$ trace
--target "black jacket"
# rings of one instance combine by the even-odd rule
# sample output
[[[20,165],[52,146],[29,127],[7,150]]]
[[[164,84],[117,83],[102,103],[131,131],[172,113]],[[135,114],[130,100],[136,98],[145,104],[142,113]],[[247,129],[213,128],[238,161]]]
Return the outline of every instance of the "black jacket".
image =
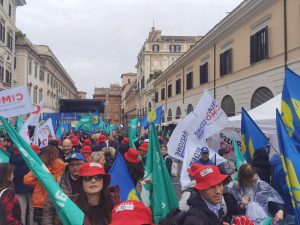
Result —
[[[183,225],[223,225],[223,214],[220,209],[220,213],[219,217],[212,211],[208,208],[206,203],[204,201],[200,196],[199,192],[192,192],[190,197],[187,202],[190,207],[190,208],[187,212]]]
[[[268,183],[270,183],[271,169],[269,161],[269,157],[268,153],[264,150],[257,150],[254,152],[252,164],[254,167],[256,172],[260,179]]]

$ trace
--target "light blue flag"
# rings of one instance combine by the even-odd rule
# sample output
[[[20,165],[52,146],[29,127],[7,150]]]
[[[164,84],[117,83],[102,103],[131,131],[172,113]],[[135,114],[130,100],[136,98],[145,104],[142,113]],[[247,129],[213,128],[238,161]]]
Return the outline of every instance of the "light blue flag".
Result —
[[[293,206],[295,213],[297,225],[300,225],[300,183],[299,185],[300,177],[300,166],[299,162],[300,154],[297,150],[288,134],[288,133],[279,113],[277,109],[276,119],[277,127],[277,133],[279,145],[283,160],[282,159],[284,169],[287,174],[286,181],[290,191]]]
[[[299,90],[300,84],[300,76],[288,69],[286,69],[285,75],[285,79],[282,94],[281,111],[283,120],[288,132],[288,133],[297,149],[300,153],[300,94]]]
[[[10,158],[10,154],[6,151],[1,148],[0,149],[0,163],[9,163]]]
[[[88,131],[88,132],[92,131],[92,120],[91,116],[81,116],[81,117],[77,124],[75,128],[75,131],[80,130]]]
[[[55,181],[54,177],[52,175],[38,156],[16,131],[13,128],[7,121],[4,117],[0,116],[0,120],[3,124],[8,134],[17,148],[22,157],[25,161],[27,165],[38,180],[43,186],[47,192],[51,199],[58,215],[60,219],[64,225],[83,225],[84,213],[75,205],[73,201],[69,199],[67,195],[66,196],[60,187]]]
[[[251,162],[253,158],[254,152],[255,150],[263,148],[269,145],[269,143],[268,139],[265,135],[249,115],[243,107],[242,109],[241,130],[241,135],[242,149],[241,149],[244,155],[247,162]]]
[[[142,126],[143,126],[145,130],[146,129],[150,126],[151,122],[152,122],[157,125],[161,124],[162,114],[162,106],[160,106],[156,108],[157,109],[150,112],[143,117],[142,117],[140,122]]]
[[[17,117],[16,126],[15,125],[17,132],[20,132],[23,125],[22,115],[21,117],[20,115]]]
[[[111,168],[109,172],[111,176],[110,187],[113,186],[118,185],[120,188],[120,193],[121,201],[131,200],[135,200],[140,201],[140,198],[137,193],[133,182],[131,177],[129,173],[124,159],[122,155],[123,154],[118,154],[118,155]]]

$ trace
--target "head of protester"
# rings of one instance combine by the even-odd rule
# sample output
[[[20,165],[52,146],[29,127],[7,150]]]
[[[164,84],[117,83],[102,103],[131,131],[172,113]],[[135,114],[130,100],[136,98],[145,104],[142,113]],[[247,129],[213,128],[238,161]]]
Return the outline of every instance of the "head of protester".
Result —
[[[76,202],[78,206],[83,212],[85,215],[85,220],[84,224],[104,224],[106,225],[111,223],[112,202],[111,201],[109,189],[110,175],[104,172],[104,165],[97,163],[93,162],[89,162],[81,166],[79,174],[81,183],[80,191]]]
[[[0,163],[0,217],[0,224],[22,224],[21,215],[21,209],[20,204],[15,194],[13,187],[14,170],[14,166],[8,163]]]
[[[284,212],[283,201],[277,192],[267,183],[259,179],[254,168],[251,164],[245,163],[240,166],[238,173],[238,183],[233,185],[233,186],[230,190],[230,192],[234,197],[238,205],[241,209],[245,209],[249,212],[250,210],[252,213],[247,215],[254,221],[259,223],[264,221],[270,215],[276,223],[283,219]]]
[[[144,141],[138,148],[139,152],[140,155],[144,164],[146,164],[146,157],[148,150],[149,143]]]
[[[121,203],[120,203],[113,208],[112,213],[112,221],[111,225],[122,225],[126,224],[135,225],[140,225],[142,224],[147,225],[151,225],[153,224],[151,210],[141,202],[133,200],[129,200]]]
[[[95,151],[97,152],[92,152],[91,156],[90,157],[90,162],[95,162],[100,163],[104,165],[106,163],[105,156],[105,155],[103,151]]]
[[[210,155],[208,147],[202,147],[200,153],[200,160],[199,158],[198,163],[199,163],[203,165],[214,165],[214,163],[210,160],[209,156],[210,158]]]
[[[90,161],[90,157],[92,153],[92,151],[91,146],[87,145],[86,145],[82,147],[81,152],[82,154],[85,158],[87,162]]]
[[[223,215],[219,211],[221,208],[221,204],[224,187],[223,183],[227,178],[229,176],[221,174],[217,166],[211,165],[201,165],[198,169],[195,167],[189,172],[195,179],[196,183],[193,187],[195,191],[191,195],[187,203],[191,207],[187,212],[187,216],[185,217],[184,224],[195,224],[194,220],[197,221],[197,224],[221,224],[223,220]]]
[[[66,161],[68,164],[68,169],[73,180],[77,179],[79,176],[79,172],[81,167],[85,162],[86,161],[84,156],[82,154],[78,153],[72,153],[66,160]]]
[[[105,165],[105,171],[110,171],[111,168],[115,160],[115,152],[116,152],[115,148],[111,147],[106,147],[101,150],[104,152],[105,162],[104,167]]]
[[[68,139],[64,139],[62,143],[62,148],[64,156],[64,159],[67,159],[71,153],[72,152],[72,148],[73,148],[72,142],[71,140],[67,138]]]

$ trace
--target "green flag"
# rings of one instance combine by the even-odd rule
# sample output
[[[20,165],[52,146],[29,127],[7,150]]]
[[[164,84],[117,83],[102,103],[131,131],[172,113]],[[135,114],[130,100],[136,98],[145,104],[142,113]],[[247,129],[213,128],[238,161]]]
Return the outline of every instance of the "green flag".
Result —
[[[6,151],[1,148],[0,149],[0,163],[8,163],[10,158],[10,154]]]
[[[238,146],[237,142],[234,140],[233,139],[234,148],[234,152],[236,160],[236,167],[238,172],[240,166],[245,163],[246,163],[246,161],[239,147]],[[236,178],[237,180],[237,176],[236,174]]]
[[[20,114],[17,118],[16,125],[17,126],[15,126],[18,133],[20,132],[23,124],[22,116],[21,118]]]
[[[134,141],[135,143],[138,139],[136,135],[137,135],[137,134],[138,129],[137,131],[138,126],[139,118],[133,118],[135,119],[131,119],[129,125],[129,132],[128,130],[129,142],[130,148],[135,148]]]
[[[145,204],[151,208],[152,213],[154,222],[157,224],[161,219],[165,218],[168,213],[174,208],[178,208],[178,203],[175,192],[174,187],[172,183],[162,155],[160,152],[160,148],[157,131],[153,122],[150,128],[150,134],[149,145],[146,162],[145,169],[145,176],[143,182],[143,188],[141,196]]]
[[[7,121],[4,117],[0,116],[0,120],[1,120],[8,134],[18,149],[21,155],[32,172],[46,190],[52,201],[58,215],[60,219],[64,225],[82,225],[84,216],[83,212],[64,194],[59,185],[55,182],[54,178],[48,170],[41,160],[31,148],[23,139],[12,127]]]
[[[101,116],[99,114],[99,130],[101,131],[105,131],[106,130],[104,121],[103,120]]]
[[[80,120],[78,121],[76,125],[75,130],[76,131],[80,129],[86,131],[92,131],[92,120],[91,116],[81,116]]]

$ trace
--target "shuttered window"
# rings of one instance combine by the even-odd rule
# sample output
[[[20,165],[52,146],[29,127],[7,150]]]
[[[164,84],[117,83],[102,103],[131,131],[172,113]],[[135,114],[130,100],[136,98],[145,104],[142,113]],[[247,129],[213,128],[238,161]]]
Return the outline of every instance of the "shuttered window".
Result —
[[[180,94],[181,92],[181,79],[177,79],[179,80],[176,80],[176,94]]]
[[[206,63],[200,66],[200,84],[203,84],[208,82],[208,62],[206,62]]]
[[[262,88],[258,88],[254,93],[251,100],[251,109],[252,109],[264,103],[274,97],[274,96],[271,90],[265,87],[260,87]]]
[[[172,97],[172,84],[169,84],[168,87],[168,98]]]
[[[161,90],[161,100],[165,100],[165,88],[164,88],[162,89]]]
[[[221,54],[220,55],[220,75],[221,77],[228,74],[232,73],[232,50],[231,48]]]
[[[193,72],[189,72],[186,76],[186,89],[189,90],[193,88]]]
[[[250,63],[253,64],[269,57],[268,52],[268,28],[266,25],[266,27],[256,33],[250,37]]]

